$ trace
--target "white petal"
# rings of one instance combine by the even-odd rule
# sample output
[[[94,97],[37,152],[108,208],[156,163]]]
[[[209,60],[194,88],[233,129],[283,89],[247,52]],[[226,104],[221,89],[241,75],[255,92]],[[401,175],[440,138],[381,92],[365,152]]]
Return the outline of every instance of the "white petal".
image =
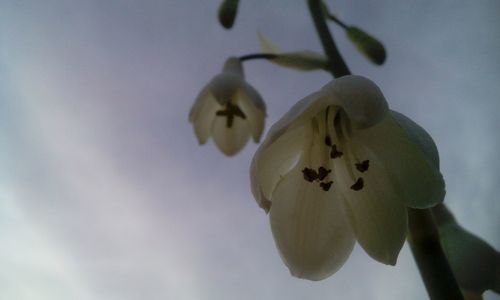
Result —
[[[407,206],[418,208],[427,208],[435,205],[443,200],[445,192],[444,187],[444,181],[440,172],[435,163],[427,158],[426,151],[419,146],[422,144],[416,144],[409,137],[407,133],[390,114],[385,119],[376,126],[366,129],[353,132],[352,140],[366,149],[370,154],[370,158],[359,158],[362,159],[371,159],[378,160],[384,165],[386,176],[390,178],[394,186],[399,198],[405,202]]]
[[[323,95],[318,92],[309,95],[299,101],[293,106],[290,109],[285,115],[272,126],[266,136],[265,143],[271,143],[282,135],[288,130],[291,130],[297,127],[300,127],[309,122],[314,115],[310,111],[320,112],[320,108],[326,108],[326,106],[323,107],[322,102],[319,98]]]
[[[231,156],[237,153],[244,147],[248,140],[250,136],[250,130],[248,124],[244,119],[237,117],[234,118],[232,126],[228,128],[226,123],[227,119],[223,117],[216,117],[213,123],[212,132],[212,136],[216,144],[223,153],[229,156]]]
[[[291,129],[296,126],[302,126],[303,122],[308,122],[320,112],[324,110],[331,105],[338,106],[344,109],[351,123],[353,128],[367,128],[376,124],[382,120],[387,114],[388,110],[387,102],[381,92],[375,84],[366,78],[359,76],[344,76],[333,81],[327,85],[320,91],[309,95],[299,101],[271,128],[272,135],[269,133],[267,139],[271,136],[279,136],[287,130]],[[348,90],[353,88],[353,92]]]
[[[344,76],[333,81],[323,87],[322,92],[326,94],[327,98],[326,102],[335,105],[342,107],[347,114],[354,128],[368,128],[378,123],[384,118],[388,111],[388,105],[383,94],[376,84],[365,77],[353,75],[354,76]]]
[[[208,86],[201,91],[194,104],[189,115],[190,122],[192,123],[198,140],[200,144],[205,144],[211,134],[212,124],[215,118],[217,109],[218,111],[221,107],[210,92]]]
[[[297,164],[301,155],[304,153],[306,145],[310,144],[311,134],[311,127],[304,125],[288,132],[283,135],[274,135],[272,128],[266,139],[259,147],[253,158],[251,168],[251,180],[252,192],[260,207],[268,211],[271,205],[271,196],[279,181],[284,176],[294,168]]]
[[[282,258],[293,276],[313,280],[321,280],[333,274],[345,263],[353,248],[355,240],[341,202],[332,191],[326,193],[317,185],[304,180],[300,168],[296,168],[281,180],[273,194],[273,204],[270,211],[270,218],[273,235]]]
[[[243,89],[239,90],[237,95],[235,104],[239,107],[246,116],[246,120],[250,127],[253,138],[256,143],[259,142],[261,136],[264,128],[266,115],[264,102],[256,90],[251,87],[250,85],[246,84]]]
[[[231,73],[224,73],[224,72],[214,77],[208,85],[211,92],[217,101],[220,105],[224,105],[228,103],[233,101],[236,96],[237,91],[245,85],[244,79]]]
[[[362,174],[364,184],[362,189],[357,191],[350,189],[359,177],[354,173],[354,179],[343,163],[335,163],[336,170],[335,179],[336,185],[339,190],[344,196],[346,205],[355,234],[358,241],[363,248],[370,256],[378,261],[386,264],[395,265],[399,252],[405,241],[407,228],[407,220],[406,205],[394,190],[389,178],[381,171],[384,167],[383,163],[379,161],[370,160],[369,170]],[[344,157],[349,154],[345,152]]]
[[[432,138],[425,130],[412,120],[404,115],[398,112],[394,111],[389,111],[393,117],[397,122],[406,132],[408,136],[414,144],[420,148],[420,149],[426,156],[434,165],[435,167],[439,169],[439,155],[437,147],[434,142]]]

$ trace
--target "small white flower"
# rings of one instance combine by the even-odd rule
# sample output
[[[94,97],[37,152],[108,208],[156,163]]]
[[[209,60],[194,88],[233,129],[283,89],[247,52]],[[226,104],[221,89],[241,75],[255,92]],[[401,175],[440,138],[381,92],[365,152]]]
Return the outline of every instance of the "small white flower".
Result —
[[[284,261],[294,276],[314,280],[321,280],[336,272],[348,258],[357,240],[369,255],[382,263],[394,265],[406,237],[407,227],[407,206],[415,208],[426,208],[441,202],[444,197],[444,182],[439,170],[439,160],[436,147],[430,136],[418,125],[402,114],[389,110],[386,100],[378,87],[368,79],[358,76],[346,76],[330,82],[318,92],[312,94],[300,101],[272,127],[254,157],[251,169],[252,191],[259,205],[269,213],[272,232],[277,246]]]
[[[223,153],[229,156],[233,155],[240,151],[245,145],[251,135],[256,143],[259,141],[263,131],[265,118],[265,105],[261,97],[257,91],[245,81],[242,65],[238,58],[232,57],[226,60],[222,72],[211,80],[203,89],[197,97],[189,115],[189,119],[193,126],[197,137],[200,144],[205,144],[210,136],[212,136],[216,144]]]

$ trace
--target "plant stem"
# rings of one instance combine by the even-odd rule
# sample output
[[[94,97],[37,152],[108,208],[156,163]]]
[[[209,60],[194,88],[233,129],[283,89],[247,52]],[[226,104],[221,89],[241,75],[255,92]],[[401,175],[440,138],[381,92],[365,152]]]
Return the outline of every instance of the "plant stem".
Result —
[[[277,57],[277,55],[276,54],[260,53],[255,53],[253,54],[249,54],[238,57],[241,62],[248,60],[259,59],[264,59],[271,60]]]
[[[408,208],[409,226],[409,234],[408,239],[411,249],[430,299],[435,300],[464,300],[463,296],[446,258],[440,243],[439,234],[430,209],[416,209]]]
[[[346,64],[337,48],[326,22],[324,14],[322,9],[321,0],[307,0],[310,13],[314,23],[317,32],[321,41],[324,50],[330,62],[327,69],[335,78],[351,74],[349,69]]]

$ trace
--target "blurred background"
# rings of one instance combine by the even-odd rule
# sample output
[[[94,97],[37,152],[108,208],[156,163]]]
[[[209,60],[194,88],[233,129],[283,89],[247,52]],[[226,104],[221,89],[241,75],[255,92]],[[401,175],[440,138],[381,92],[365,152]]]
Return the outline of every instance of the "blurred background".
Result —
[[[261,31],[285,50],[322,50],[304,1],[276,0],[241,0],[235,27],[227,32],[216,21],[219,0],[118,0],[22,0],[16,1],[0,0],[0,300],[63,300],[249,299],[426,299],[426,293],[407,245],[402,250],[396,268],[373,262],[358,245],[343,268],[333,276],[318,283],[291,278],[274,245],[267,216],[256,204],[250,193],[248,167],[257,145],[249,144],[237,157],[227,158],[211,143],[199,148],[187,115],[199,90],[220,70],[227,56],[259,52],[257,31]],[[389,56],[384,67],[373,66],[358,53],[338,27],[330,26],[352,72],[369,77],[381,87],[391,107],[411,117],[432,135],[440,149],[442,171],[447,183],[446,201],[462,225],[500,249],[499,151],[500,71],[500,2],[493,0],[396,1],[328,0],[331,10],[346,22],[363,28],[384,42]],[[327,72],[302,73],[280,68],[263,60],[245,63],[246,78],[268,102],[267,129],[298,100],[332,80]],[[485,299],[500,299],[498,295],[486,292]]]

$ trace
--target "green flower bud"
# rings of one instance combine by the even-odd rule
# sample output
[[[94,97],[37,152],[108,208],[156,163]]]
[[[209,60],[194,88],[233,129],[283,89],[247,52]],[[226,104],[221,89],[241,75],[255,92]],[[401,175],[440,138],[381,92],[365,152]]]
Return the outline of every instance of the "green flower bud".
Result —
[[[383,44],[376,39],[359,28],[354,26],[350,26],[346,28],[346,34],[349,39],[362,54],[366,57],[373,63],[377,65],[381,65],[385,62],[386,56],[386,52]]]
[[[237,11],[239,0],[224,0],[221,4],[219,8],[218,14],[218,18],[220,23],[224,28],[228,29],[232,28],[233,25],[237,14]]]

